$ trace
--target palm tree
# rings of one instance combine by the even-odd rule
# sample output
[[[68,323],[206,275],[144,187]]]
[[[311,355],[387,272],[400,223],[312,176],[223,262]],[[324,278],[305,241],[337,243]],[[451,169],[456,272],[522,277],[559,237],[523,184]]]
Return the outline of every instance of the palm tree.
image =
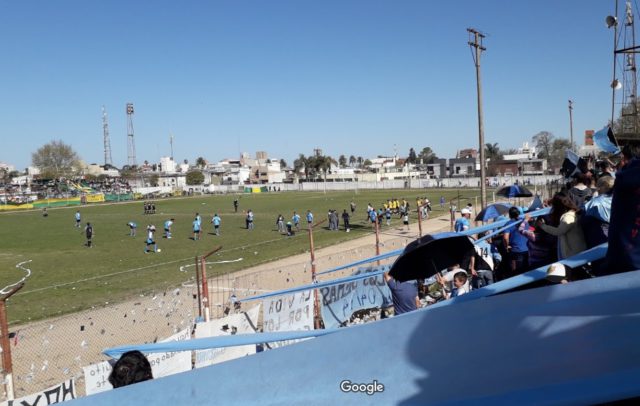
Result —
[[[493,161],[502,159],[503,155],[500,150],[498,143],[486,143],[485,146],[486,155],[486,159]]]
[[[347,157],[346,159],[345,155],[340,155],[338,161],[341,168],[344,168],[346,166],[347,162]]]
[[[306,179],[308,179],[309,173],[310,168],[309,161],[304,155],[305,154],[299,154],[298,158],[294,160],[293,164],[294,172],[299,174],[300,170],[304,170],[305,178]]]
[[[349,158],[349,164],[352,168],[356,163],[357,161],[355,156],[353,155],[352,154]]]
[[[202,157],[198,157],[196,160],[196,166],[200,168],[201,169],[203,169],[207,164],[206,160]]]

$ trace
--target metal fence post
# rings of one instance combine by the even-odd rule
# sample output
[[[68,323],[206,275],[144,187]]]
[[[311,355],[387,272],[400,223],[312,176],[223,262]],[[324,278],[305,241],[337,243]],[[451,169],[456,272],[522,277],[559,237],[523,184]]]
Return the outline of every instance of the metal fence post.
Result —
[[[8,400],[14,400],[13,373],[11,351],[11,344],[9,338],[8,318],[6,312],[6,300],[24,286],[24,282],[14,287],[6,294],[0,297],[0,343],[2,350],[2,365],[5,378],[4,381],[4,385]]]

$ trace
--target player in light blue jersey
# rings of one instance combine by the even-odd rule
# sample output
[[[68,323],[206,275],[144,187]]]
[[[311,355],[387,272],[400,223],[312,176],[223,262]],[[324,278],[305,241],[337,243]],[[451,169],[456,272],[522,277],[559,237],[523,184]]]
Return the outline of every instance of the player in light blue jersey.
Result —
[[[166,221],[165,220],[164,226],[165,238],[170,239],[172,238],[171,229],[172,226],[174,222],[174,219],[172,218]]]
[[[200,239],[201,225],[201,221],[197,218],[200,216],[196,216],[196,217],[193,222],[193,240],[196,241]]]
[[[213,223],[214,231],[215,235],[219,236],[220,234],[220,229],[221,219],[216,212],[213,217],[211,221],[212,225]]]

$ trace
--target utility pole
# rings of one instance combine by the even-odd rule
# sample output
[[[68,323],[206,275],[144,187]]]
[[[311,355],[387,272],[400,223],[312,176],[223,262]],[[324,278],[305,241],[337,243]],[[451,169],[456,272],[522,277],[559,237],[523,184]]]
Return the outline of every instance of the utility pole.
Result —
[[[573,101],[569,99],[568,102],[569,115],[570,123],[570,147],[573,151],[574,147],[573,128],[572,119]]]
[[[471,40],[467,42],[472,49],[472,54],[476,70],[477,92],[478,118],[480,165],[480,178],[481,204],[482,208],[486,207],[486,186],[485,182],[486,176],[486,170],[484,131],[483,116],[481,78],[480,61],[482,52],[486,50],[482,42],[485,37],[485,35],[472,28],[467,29],[470,39]]]

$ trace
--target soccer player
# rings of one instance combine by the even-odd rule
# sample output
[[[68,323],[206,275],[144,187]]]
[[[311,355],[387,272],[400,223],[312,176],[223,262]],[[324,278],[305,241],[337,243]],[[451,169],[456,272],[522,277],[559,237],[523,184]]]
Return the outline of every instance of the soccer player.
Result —
[[[146,243],[145,254],[149,252],[150,251],[150,247],[153,246],[154,248],[154,252],[158,252],[157,244],[156,243],[154,239],[154,234],[156,230],[155,226],[153,225],[148,225],[147,228],[147,236]]]
[[[91,224],[92,223],[87,222],[85,228],[86,242],[86,246],[89,248],[93,247],[92,246],[93,228]]]
[[[78,228],[80,228],[81,222],[81,215],[78,209],[75,214],[75,220],[77,229]]]
[[[312,227],[313,223],[313,219],[314,217],[311,211],[309,210],[307,210],[306,218],[308,223],[308,226],[311,227]]]
[[[300,216],[296,211],[295,212],[294,210],[292,219],[293,225],[296,229],[296,231],[300,231],[300,227],[299,225],[301,217]]]
[[[211,221],[214,227],[214,231],[215,235],[220,235],[220,230],[221,218],[217,215],[219,214],[215,213]]]
[[[172,218],[166,221],[165,220],[164,226],[165,238],[170,239],[172,238],[171,231],[171,226],[173,225],[174,221],[174,219]]]
[[[248,230],[253,230],[254,228],[254,215],[251,209],[249,209],[247,213],[246,219],[247,227]]]
[[[128,234],[132,237],[136,237],[137,225],[135,222],[131,221],[128,223],[127,224],[130,229],[130,234]]]
[[[196,215],[196,216],[193,222],[193,240],[195,241],[199,240],[201,228],[201,222],[199,219],[199,215]]]

